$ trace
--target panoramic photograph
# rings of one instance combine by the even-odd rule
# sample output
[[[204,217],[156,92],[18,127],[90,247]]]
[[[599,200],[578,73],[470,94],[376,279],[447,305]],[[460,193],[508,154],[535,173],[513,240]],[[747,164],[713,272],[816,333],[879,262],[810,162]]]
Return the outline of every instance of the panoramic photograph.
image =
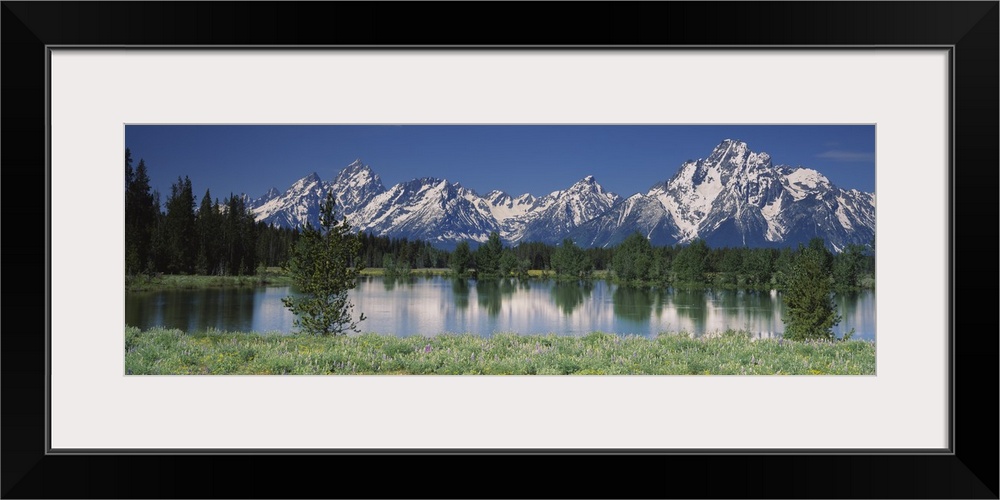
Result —
[[[876,131],[872,125],[126,125],[124,159],[124,369],[131,375],[876,375],[875,207]]]

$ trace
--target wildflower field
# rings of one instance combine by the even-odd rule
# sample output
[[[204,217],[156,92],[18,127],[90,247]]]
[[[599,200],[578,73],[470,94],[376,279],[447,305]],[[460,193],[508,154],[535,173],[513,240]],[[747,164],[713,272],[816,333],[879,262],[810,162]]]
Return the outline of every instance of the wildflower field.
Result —
[[[748,333],[735,331],[695,338],[685,334],[662,334],[656,337],[624,336],[596,332],[581,337],[498,334],[491,337],[449,334],[403,337],[369,334],[336,337],[209,331],[189,334],[179,330],[155,328],[144,331],[134,327],[125,327],[125,372],[130,375],[210,374],[215,375],[278,374],[329,375],[412,375],[733,375],[787,374],[792,375],[875,375],[875,343],[863,341],[791,341],[776,339],[753,339]]]

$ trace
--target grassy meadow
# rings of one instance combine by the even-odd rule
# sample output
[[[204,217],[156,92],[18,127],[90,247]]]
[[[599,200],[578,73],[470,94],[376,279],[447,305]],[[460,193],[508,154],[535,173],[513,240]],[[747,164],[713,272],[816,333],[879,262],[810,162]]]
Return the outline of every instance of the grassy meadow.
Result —
[[[134,327],[125,327],[125,368],[127,374],[214,374],[218,375],[275,374],[332,375],[340,374],[435,375],[752,375],[764,374],[813,375],[875,375],[875,344],[863,341],[813,341],[797,342],[773,339],[753,339],[748,333],[733,331],[695,338],[684,334],[662,334],[655,338],[595,333],[580,337],[501,334],[486,338],[468,334],[402,337],[372,334],[333,337],[210,331],[190,334],[177,330],[155,328],[143,331]]]

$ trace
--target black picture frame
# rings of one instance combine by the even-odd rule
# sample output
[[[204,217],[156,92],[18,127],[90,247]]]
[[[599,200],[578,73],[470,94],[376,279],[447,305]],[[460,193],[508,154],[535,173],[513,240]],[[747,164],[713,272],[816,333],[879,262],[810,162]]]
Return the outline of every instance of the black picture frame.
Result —
[[[993,2],[703,2],[554,4],[544,9],[536,3],[101,2],[4,2],[0,11],[3,145],[0,155],[6,179],[4,209],[8,238],[3,250],[7,263],[31,274],[8,276],[2,344],[2,494],[4,498],[173,497],[493,497],[890,498],[998,498],[997,359],[995,261],[998,153],[998,32],[1000,4]],[[124,46],[462,46],[657,46],[855,47],[951,47],[952,72],[951,273],[951,452],[924,454],[699,453],[691,454],[509,454],[439,453],[327,455],[315,454],[95,454],[55,455],[47,453],[47,300],[49,236],[46,230],[49,202],[42,194],[47,183],[47,45],[89,47]],[[374,484],[358,480],[358,472],[374,470],[386,479]],[[469,492],[454,478],[472,478],[482,488]],[[557,463],[580,473],[564,478],[552,468]],[[986,313],[966,306],[986,298]],[[959,249],[956,227],[963,227],[964,245]],[[317,466],[330,475],[316,478],[310,471]],[[986,245],[986,257],[975,251]]]

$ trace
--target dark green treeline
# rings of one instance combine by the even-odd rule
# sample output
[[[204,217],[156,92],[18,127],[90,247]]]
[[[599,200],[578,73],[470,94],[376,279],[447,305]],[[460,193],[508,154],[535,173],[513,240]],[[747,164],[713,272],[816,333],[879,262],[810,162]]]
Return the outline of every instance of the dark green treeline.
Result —
[[[615,248],[580,248],[567,238],[557,247],[540,243],[523,243],[514,247],[501,247],[498,234],[492,233],[488,243],[471,252],[469,242],[461,242],[450,259],[452,270],[457,274],[491,277],[526,274],[528,268],[551,271],[557,279],[588,279],[598,270],[615,282],[642,285],[677,285],[682,286],[762,289],[787,288],[792,282],[796,265],[805,252],[813,252],[822,260],[822,271],[838,290],[874,288],[874,250],[872,246],[851,245],[840,253],[830,252],[819,237],[795,248],[711,248],[700,238],[686,245],[654,247],[639,233],[632,234]],[[511,264],[505,267],[489,264],[498,252],[502,263],[507,257]]]
[[[232,194],[220,202],[207,189],[197,204],[191,180],[187,177],[177,178],[164,204],[159,193],[151,190],[147,165],[142,158],[133,170],[130,150],[125,151],[125,267],[127,276],[157,273],[219,275],[242,275],[255,274],[258,266],[278,266],[287,261],[289,249],[298,237],[297,231],[268,226],[262,223],[257,223],[243,198]]]

